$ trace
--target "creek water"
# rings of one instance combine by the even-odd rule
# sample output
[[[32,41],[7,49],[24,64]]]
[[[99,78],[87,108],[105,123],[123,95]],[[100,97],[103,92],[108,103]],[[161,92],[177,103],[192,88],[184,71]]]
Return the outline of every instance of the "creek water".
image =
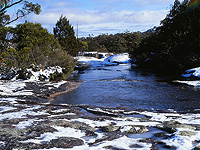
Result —
[[[52,103],[59,104],[63,103],[66,104],[81,104],[94,105],[106,107],[127,107],[132,109],[136,108],[140,109],[144,109],[165,110],[172,109],[179,112],[185,112],[192,111],[196,109],[200,109],[200,89],[189,86],[182,84],[178,84],[173,82],[168,78],[164,77],[160,77],[150,71],[144,70],[131,69],[131,64],[124,64],[116,66],[94,67],[79,73],[75,74],[71,77],[71,80],[80,81],[84,81],[77,89],[71,92],[60,95],[56,97]]]

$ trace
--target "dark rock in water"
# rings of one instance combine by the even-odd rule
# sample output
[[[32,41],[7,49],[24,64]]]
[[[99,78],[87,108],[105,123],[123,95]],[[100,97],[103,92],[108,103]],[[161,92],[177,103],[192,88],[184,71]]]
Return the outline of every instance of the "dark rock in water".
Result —
[[[153,143],[154,141],[154,139],[150,138],[147,138],[139,140],[139,142],[148,143]]]
[[[80,146],[84,144],[84,141],[80,139],[71,137],[59,137],[61,138],[51,140],[49,144],[51,148],[55,148],[53,147],[60,148],[71,148],[75,146]]]
[[[168,134],[167,133],[161,132],[162,133],[157,133],[153,136],[158,137],[164,137]]]

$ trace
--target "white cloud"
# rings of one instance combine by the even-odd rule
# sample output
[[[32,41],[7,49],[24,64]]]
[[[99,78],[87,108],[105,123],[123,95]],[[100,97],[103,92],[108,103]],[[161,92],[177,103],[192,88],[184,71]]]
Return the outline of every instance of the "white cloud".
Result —
[[[155,26],[159,25],[160,21],[165,18],[167,12],[166,8],[162,9],[146,9],[147,5],[150,8],[163,4],[166,4],[168,7],[174,0],[164,0],[166,1],[160,0],[122,0],[124,1],[118,0],[88,0],[84,1],[74,0],[56,0],[54,1],[50,0],[45,0],[41,1],[44,6],[40,15],[36,15],[32,14],[28,16],[23,20],[40,23],[45,27],[51,32],[57,21],[60,17],[62,15],[66,16],[67,18],[76,30],[77,21],[78,19],[79,27],[79,36],[87,36],[88,34],[92,34],[97,35],[101,33],[113,33],[124,32],[125,30],[136,31],[144,31]],[[128,4],[135,6],[133,9],[127,8]],[[111,8],[117,8],[115,9],[106,9],[110,7]],[[41,3],[37,0],[33,0],[36,2]]]
[[[29,18],[30,21],[40,23],[48,27],[48,28],[51,32],[53,27],[54,26],[61,15],[62,14],[67,17],[67,18],[76,29],[77,19],[80,27],[79,31],[85,33],[97,34],[102,33],[113,33],[122,32],[128,29],[128,30],[133,31],[148,29],[147,27],[152,27],[158,25],[159,25],[160,21],[161,20],[165,17],[167,12],[166,10],[154,11],[131,11],[123,10],[118,12],[116,11],[112,11],[108,12],[100,13],[97,11],[83,11],[70,9],[66,10],[63,9],[58,12],[52,9],[53,10],[45,11],[38,16],[36,15],[31,15]],[[82,36],[84,36],[83,33]],[[85,35],[86,36],[89,34]]]

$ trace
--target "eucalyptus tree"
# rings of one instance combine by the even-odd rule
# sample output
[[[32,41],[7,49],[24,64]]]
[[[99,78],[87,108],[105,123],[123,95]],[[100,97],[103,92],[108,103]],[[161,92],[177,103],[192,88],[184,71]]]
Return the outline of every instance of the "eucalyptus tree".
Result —
[[[78,53],[78,40],[76,38],[74,30],[72,25],[70,25],[69,20],[68,21],[66,17],[61,16],[58,21],[57,20],[56,26],[53,30],[54,32],[54,36],[59,42],[63,49],[64,50],[69,54],[73,56],[76,56]]]
[[[1,0],[0,3],[0,25],[3,26],[7,25],[13,22],[18,20],[20,18],[24,17],[29,14],[33,12],[34,13],[38,15],[41,11],[41,7],[38,3],[34,4],[31,2],[24,0]],[[12,9],[10,9],[15,7],[16,5],[18,8],[14,15],[11,13]]]

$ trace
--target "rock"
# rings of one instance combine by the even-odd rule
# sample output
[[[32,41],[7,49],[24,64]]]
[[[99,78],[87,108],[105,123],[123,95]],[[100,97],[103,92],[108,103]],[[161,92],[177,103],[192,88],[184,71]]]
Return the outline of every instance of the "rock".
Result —
[[[176,129],[179,128],[184,128],[192,130],[195,130],[196,128],[192,126],[184,124],[180,124],[179,122],[169,121],[165,122],[163,124],[157,125],[157,129],[158,128],[162,130],[166,131],[170,133],[172,133],[176,132]]]
[[[99,139],[95,140],[96,141],[92,143],[88,143],[88,145],[91,145],[89,146],[94,145],[100,143],[104,141],[112,141],[112,140],[120,138],[122,135],[117,133],[112,134],[114,133],[106,135]]]
[[[117,148],[113,146],[105,146],[102,148],[112,150],[127,150],[125,149]]]
[[[75,146],[80,146],[84,144],[84,141],[80,139],[71,137],[59,137],[61,138],[51,140],[49,144],[51,148],[55,148],[53,147],[60,148],[73,148]]]
[[[149,131],[146,126],[140,125],[128,125],[121,127],[120,131],[123,133],[134,134],[139,134],[144,133]]]
[[[26,132],[25,131],[26,136],[22,139],[20,140],[26,140],[32,138],[38,137],[42,134],[48,132],[52,132],[50,133],[57,132],[57,130],[49,125],[47,124],[43,124],[45,123],[38,125],[28,128]]]
[[[154,134],[155,137],[164,137],[168,134],[167,133],[162,132]]]
[[[144,133],[148,131],[150,131],[145,127],[147,126],[137,125],[127,125],[120,127],[122,126],[109,125],[108,126],[104,126],[100,128],[102,130],[100,131],[107,132],[115,132],[120,131],[122,133],[133,134],[137,134]]]
[[[148,143],[153,143],[154,141],[154,139],[150,138],[147,138],[139,140],[139,142]]]
[[[96,129],[92,127],[85,123],[76,121],[74,122],[61,120],[57,120],[52,122],[49,124],[53,125],[65,127],[68,127],[73,128],[79,130],[85,131],[89,131],[94,132]]]
[[[142,148],[144,147],[138,144],[134,144],[129,147],[131,148]]]
[[[100,128],[102,130],[100,131],[107,132],[114,132],[119,131],[120,127],[121,126],[107,125],[109,126],[104,126]]]
[[[200,150],[200,146],[197,146],[193,149],[196,150]]]
[[[182,136],[190,136],[188,137],[196,135],[198,133],[191,131],[179,131],[179,133],[178,134]]]

